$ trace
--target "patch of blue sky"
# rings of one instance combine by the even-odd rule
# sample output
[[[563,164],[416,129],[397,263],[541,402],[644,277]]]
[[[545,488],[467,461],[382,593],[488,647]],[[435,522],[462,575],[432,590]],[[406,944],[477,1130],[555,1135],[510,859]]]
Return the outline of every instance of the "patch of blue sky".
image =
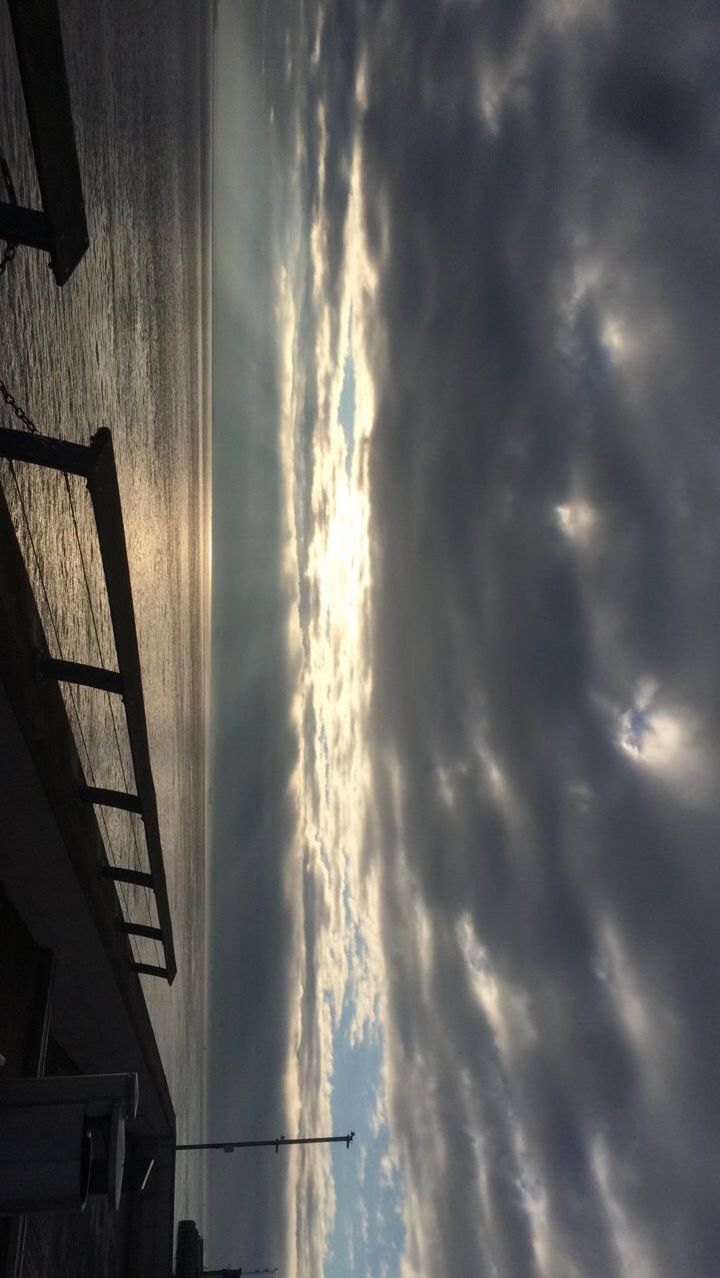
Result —
[[[343,1145],[333,1146],[333,1171],[336,1199],[335,1223],[329,1242],[323,1278],[366,1278],[366,1274],[398,1278],[405,1241],[403,1214],[404,1189],[399,1171],[389,1159],[389,1133],[385,1123],[376,1129],[374,1117],[378,1109],[378,1097],[382,1084],[383,1043],[381,1036],[368,1033],[359,1041],[352,1042],[351,1033],[355,1010],[354,995],[349,986],[340,1020],[334,1033],[333,1120],[335,1132],[355,1129],[355,1141],[349,1152]]]
[[[627,719],[627,743],[638,752],[642,752],[646,737],[652,730],[651,716],[645,708],[633,708],[629,713]]]
[[[329,875],[332,869],[330,860],[324,840],[320,837],[318,837],[318,846],[321,862],[325,870]]]
[[[590,394],[601,393],[607,388],[613,377],[615,365],[615,353],[611,343],[602,335],[593,316],[593,323],[588,325],[583,337],[580,356],[583,380],[586,392]]]
[[[603,319],[594,305],[587,301],[578,309],[574,319],[575,332],[573,340],[574,360],[584,394],[591,396],[604,393],[612,382],[616,367],[618,350],[613,325]]]
[[[652,710],[649,705],[636,704],[621,716],[619,726],[619,743],[627,752],[636,757],[645,756],[650,737],[655,733],[656,729]]]
[[[342,896],[346,934],[352,932],[352,944],[356,953],[361,955],[365,945],[359,924],[354,917],[350,895],[350,883],[346,873]],[[344,854],[345,867],[347,868],[347,854]],[[346,1005],[349,998],[346,993]]]
[[[355,360],[349,347],[345,360],[342,386],[338,410],[338,421],[345,435],[346,449],[346,470],[349,478],[351,473],[354,452],[355,438],[356,392],[356,381]]]
[[[323,757],[322,762],[320,766],[322,770],[322,780],[326,802],[330,804],[330,766],[329,747],[327,733],[324,724],[320,728],[318,736],[318,740]]]

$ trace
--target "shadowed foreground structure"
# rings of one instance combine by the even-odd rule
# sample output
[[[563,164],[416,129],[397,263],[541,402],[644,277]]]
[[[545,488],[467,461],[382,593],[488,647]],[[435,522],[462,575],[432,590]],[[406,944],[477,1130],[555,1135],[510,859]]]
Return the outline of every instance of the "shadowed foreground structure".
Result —
[[[79,800],[76,789],[84,780],[59,686],[37,679],[36,653],[46,648],[39,615],[5,500],[0,491],[0,796],[3,821],[0,861],[2,930],[0,1008],[0,1050],[6,1058],[5,1074],[138,1072],[141,1100],[136,1120],[128,1128],[125,1190],[120,1211],[112,1214],[104,1199],[91,1199],[84,1213],[27,1217],[23,1278],[49,1278],[56,1274],[167,1276],[172,1270],[175,1155],[175,1115],[138,974],[134,969],[115,884],[99,872],[106,857],[93,808]],[[18,1248],[18,1222],[3,1222],[4,1275],[13,1274]],[[140,1187],[150,1160],[154,1163],[142,1193]]]
[[[250,1278],[250,1275],[270,1275],[279,1273],[277,1267],[256,1268],[249,1270],[236,1265],[217,1269],[208,1269],[204,1267],[204,1241],[198,1230],[195,1222],[191,1220],[181,1220],[178,1225],[177,1235],[176,1268],[175,1272],[176,1278]]]

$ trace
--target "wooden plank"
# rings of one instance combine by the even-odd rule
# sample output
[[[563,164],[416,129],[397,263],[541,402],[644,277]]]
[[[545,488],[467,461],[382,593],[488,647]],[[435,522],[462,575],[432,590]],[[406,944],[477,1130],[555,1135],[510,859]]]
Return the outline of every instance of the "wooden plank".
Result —
[[[51,1016],[54,963],[52,952],[35,944],[20,917],[0,887],[0,965],[3,973],[0,988],[0,1031],[3,1051],[7,1058],[3,1071],[3,1077],[15,1075],[40,1077],[44,1072]],[[19,1215],[0,1223],[0,1278],[20,1278],[26,1231],[26,1216]]]
[[[33,1024],[28,1049],[25,1072],[28,1076],[43,1077],[45,1070],[52,1010],[52,1000],[55,971],[55,961],[51,950],[40,950],[38,965],[38,986],[35,998]]]
[[[152,874],[145,871],[140,871],[108,864],[102,865],[102,874],[104,878],[117,882],[123,882],[139,886],[154,887],[154,883]]]
[[[53,989],[55,974],[55,958],[50,950],[40,949],[38,957],[38,986],[34,1001],[34,1013],[24,1072],[29,1076],[44,1077],[53,1004]],[[27,1216],[21,1215],[13,1219],[10,1232],[10,1245],[7,1256],[5,1278],[21,1278],[27,1232]]]
[[[94,786],[82,785],[77,788],[78,797],[85,802],[141,814],[143,809],[141,800],[138,795]]]
[[[85,786],[80,793],[90,802],[104,804],[142,813],[153,889],[155,893],[169,982],[176,976],[176,962],[154,784],[151,766],[134,608],[120,496],[111,434],[107,428],[100,428],[88,446],[15,430],[0,427],[0,455],[86,476],[92,503],[106,584],[118,665],[122,684],[128,735],[133,763],[137,796]]]
[[[162,852],[155,790],[151,767],[135,616],[118,482],[111,435],[107,428],[101,428],[94,438],[94,463],[88,475],[88,486],[93,506],[106,582],[118,664],[125,686],[125,711],[137,791],[141,799],[149,864],[152,872],[159,924],[162,930],[168,982],[172,982],[176,973],[176,964],[166,878]]]
[[[30,463],[82,476],[87,476],[93,465],[98,446],[91,442],[88,446],[39,434],[0,426],[0,456],[7,459]]]
[[[56,0],[8,0],[22,84],[36,164],[43,208],[48,224],[52,268],[58,285],[65,283],[87,250],[89,241],[58,9]]]
[[[0,841],[0,879],[17,912],[32,919],[37,942],[55,953],[59,969],[72,979],[56,982],[53,1035],[71,1057],[79,1042],[92,1051],[88,1067],[104,1072],[119,1067],[138,1071],[142,1079],[143,1113],[136,1121],[138,1128],[162,1148],[174,1149],[175,1114],[141,982],[129,966],[133,958],[128,939],[117,928],[122,903],[112,879],[97,871],[107,860],[94,808],[77,802],[75,783],[84,774],[61,691],[55,683],[37,684],[36,651],[47,647],[35,595],[0,484],[0,741],[0,807],[4,829]],[[172,1184],[166,1196],[172,1221]],[[79,965],[80,954],[86,954],[87,962]],[[7,981],[0,981],[1,994]]]
[[[53,658],[47,654],[41,652],[38,656],[37,667],[39,679],[50,679],[77,684],[119,694],[123,693],[123,681],[119,672],[85,664]]]
[[[130,964],[134,971],[138,973],[169,979],[167,968],[160,966],[138,962],[134,962]]]
[[[47,216],[43,212],[18,206],[12,203],[0,202],[0,238],[45,251],[50,251],[50,233]]]
[[[154,926],[138,923],[131,921],[122,920],[119,925],[121,930],[127,935],[144,937],[150,939],[157,939],[162,940],[163,936],[162,929]]]
[[[3,1278],[21,1278],[27,1229],[27,1218],[24,1214],[7,1219],[4,1223],[6,1231],[4,1260],[0,1272]]]

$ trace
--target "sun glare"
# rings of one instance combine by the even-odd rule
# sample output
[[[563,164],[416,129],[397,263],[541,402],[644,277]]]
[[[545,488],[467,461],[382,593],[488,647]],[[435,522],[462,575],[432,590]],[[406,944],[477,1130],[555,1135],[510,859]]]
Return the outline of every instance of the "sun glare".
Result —
[[[582,500],[576,499],[555,507],[555,514],[558,525],[568,539],[577,544],[587,544],[590,540],[595,529],[597,521],[596,512],[590,504]]]
[[[713,766],[711,752],[706,742],[699,719],[684,706],[669,704],[661,697],[655,681],[647,679],[640,682],[631,706],[616,716],[616,740],[621,750],[635,762],[685,798],[694,802],[702,802],[711,791]]]

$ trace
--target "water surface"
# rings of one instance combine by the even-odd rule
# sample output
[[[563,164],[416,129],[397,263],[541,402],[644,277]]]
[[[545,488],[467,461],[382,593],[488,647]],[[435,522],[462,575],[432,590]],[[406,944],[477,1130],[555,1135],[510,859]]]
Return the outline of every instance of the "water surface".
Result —
[[[175,984],[143,978],[178,1118],[178,1139],[195,1139],[203,1129],[205,1016],[205,866],[209,547],[207,364],[208,351],[209,7],[167,0],[142,7],[123,0],[62,0],[60,5],[91,247],[66,287],[57,289],[44,255],[22,248],[0,284],[0,374],[43,432],[86,442],[100,424],[111,428],[116,453],[136,611],[150,743],[178,961]],[[114,665],[113,645],[89,503],[82,483],[59,475],[1,463],[1,478],[26,553],[51,650],[73,660]],[[98,784],[123,789],[132,773],[121,706],[90,690],[67,699],[86,774]],[[40,205],[7,11],[0,15],[0,143],[8,159],[21,203]],[[102,827],[111,858],[131,865],[145,854],[141,824],[128,814],[112,814]],[[183,1162],[178,1166],[177,1207],[182,1215],[200,1213],[201,1186],[197,1164]],[[126,904],[136,918],[152,918],[152,904],[140,893]],[[147,962],[158,962],[155,942],[139,942],[136,953]],[[1,423],[16,424],[6,410]]]

